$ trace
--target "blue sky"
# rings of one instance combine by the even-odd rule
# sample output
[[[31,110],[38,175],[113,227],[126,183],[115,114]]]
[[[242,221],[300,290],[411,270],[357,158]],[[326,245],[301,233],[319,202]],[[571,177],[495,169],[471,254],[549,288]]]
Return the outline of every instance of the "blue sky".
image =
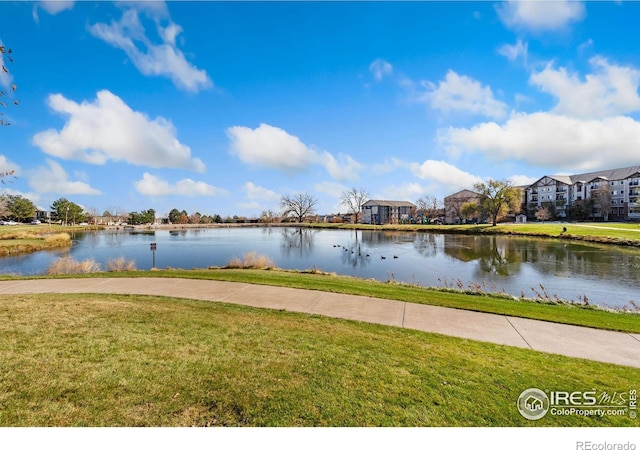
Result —
[[[424,195],[443,197],[487,178],[512,180],[516,184],[527,184],[546,174],[575,173],[640,164],[640,54],[637,42],[640,2],[246,2],[1,2],[0,7],[0,42],[14,50],[9,76],[0,74],[0,88],[16,83],[20,106],[3,109],[12,126],[0,128],[0,169],[14,169],[18,177],[1,190],[26,196],[43,209],[62,196],[88,208],[136,211],[153,207],[161,216],[173,208],[206,214],[257,216],[265,209],[278,210],[280,196],[305,191],[318,198],[318,213],[346,212],[339,195],[351,187],[364,188],[374,198],[414,201]]]

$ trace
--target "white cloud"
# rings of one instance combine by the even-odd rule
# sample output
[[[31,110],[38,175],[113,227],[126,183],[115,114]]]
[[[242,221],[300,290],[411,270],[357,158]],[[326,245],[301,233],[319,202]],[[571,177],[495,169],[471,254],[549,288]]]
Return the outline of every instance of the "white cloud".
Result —
[[[369,69],[373,76],[376,81],[381,81],[384,76],[391,75],[393,71],[393,66],[385,60],[379,58],[374,61],[370,64]]]
[[[250,202],[238,203],[237,206],[239,209],[248,210],[254,211],[254,212],[263,208],[261,204],[259,202],[253,201],[255,202]]]
[[[158,168],[164,167],[177,168],[203,172],[205,167],[200,159],[191,158],[190,148],[182,144],[175,137],[176,131],[171,122],[161,117],[151,120],[144,114],[133,110],[118,97],[108,91],[104,90],[97,93],[97,99],[91,103],[85,101],[79,104],[67,99],[59,94],[49,95],[49,105],[53,110],[69,117],[61,131],[50,129],[33,136],[33,143],[46,153],[60,158],[77,160],[92,164],[105,164],[108,160],[123,161],[136,165]]]
[[[532,184],[540,178],[538,177],[532,177],[524,175],[513,175],[507,178],[510,183],[514,186],[527,186]]]
[[[20,167],[9,160],[4,155],[0,155],[0,173],[4,173],[12,171],[14,172],[13,175],[15,176],[19,175],[21,170]]]
[[[430,82],[423,82],[423,86],[427,88],[427,92],[422,95],[418,100],[428,103],[433,109],[437,109],[447,113],[454,112],[463,112],[473,114],[478,114],[494,118],[501,118],[505,116],[507,107],[505,103],[496,100],[490,87],[481,85],[481,83],[469,77],[462,75],[458,75],[455,71],[449,70],[444,80],[440,81],[437,86]]]
[[[36,6],[43,9],[51,15],[55,15],[63,11],[73,9],[75,1],[63,0],[62,1],[56,0],[46,0],[42,1],[38,1]]]
[[[382,163],[376,163],[371,166],[371,172],[380,175],[389,173],[399,168],[410,168],[410,164],[403,161],[394,157],[385,159]]]
[[[357,180],[359,176],[359,172],[362,170],[363,166],[348,155],[339,154],[337,159],[332,155],[325,151],[321,156],[321,162],[332,177],[337,180]]]
[[[492,158],[500,160],[519,160],[534,165],[554,168],[564,168],[575,171],[582,170],[596,170],[601,168],[632,165],[637,163],[640,152],[640,123],[628,117],[620,116],[601,119],[579,119],[551,113],[515,114],[503,126],[493,122],[481,123],[469,129],[463,128],[450,128],[440,134],[440,142],[449,151],[456,154],[480,152]]]
[[[323,166],[332,177],[339,180],[356,179],[363,166],[349,156],[340,154],[337,159],[327,151],[321,153],[307,146],[296,136],[291,135],[283,129],[262,123],[258,128],[254,129],[242,126],[235,126],[227,129],[227,134],[231,142],[231,152],[237,156],[242,161],[248,164],[279,170],[291,174],[302,171],[315,164]]]
[[[92,187],[87,183],[80,181],[72,181],[68,180],[68,174],[58,162],[48,159],[47,166],[41,166],[28,172],[28,183],[31,188],[38,193],[54,193],[64,195],[101,195],[102,192]]]
[[[342,197],[342,193],[348,191],[349,189],[348,187],[340,183],[325,181],[327,182],[316,183],[314,186],[314,190],[318,192],[326,194],[336,199],[340,199]]]
[[[565,28],[569,23],[580,21],[585,17],[585,9],[583,3],[575,0],[559,0],[549,1],[535,0],[529,1],[513,0],[509,0],[496,8],[499,16],[502,21],[508,28],[515,29],[522,29],[534,31],[556,30]]]
[[[384,194],[375,194],[372,198],[384,200],[390,200],[409,201],[413,202],[423,195],[430,192],[429,188],[423,186],[418,183],[405,183],[399,186],[393,185],[386,186],[383,190]]]
[[[525,67],[527,66],[528,52],[528,43],[523,42],[520,38],[514,45],[505,44],[497,50],[499,54],[506,57],[510,61],[515,61],[521,58]]]
[[[601,57],[594,57],[589,60],[594,72],[586,76],[583,82],[577,74],[571,74],[564,68],[554,69],[550,64],[542,71],[531,75],[530,82],[542,90],[556,97],[558,101],[554,111],[560,114],[586,118],[591,117],[605,117],[628,113],[640,110],[640,96],[638,96],[638,89],[640,82],[640,71],[632,67],[611,64],[605,59]]]
[[[243,191],[244,190],[248,199],[253,200],[260,200],[270,202],[279,202],[281,197],[280,195],[273,191],[263,187],[256,185],[251,182],[246,182],[243,187]]]
[[[123,50],[142,74],[164,76],[170,78],[177,87],[190,91],[195,92],[201,89],[211,87],[212,83],[206,72],[197,68],[187,61],[186,57],[176,44],[176,36],[182,32],[182,27],[170,21],[165,27],[161,25],[161,16],[169,16],[164,5],[161,11],[156,7],[145,5],[152,2],[133,3],[131,8],[124,11],[120,21],[112,21],[111,24],[99,23],[89,26],[89,31],[96,37],[115,47]],[[138,10],[155,21],[161,43],[153,43],[147,35],[138,15]]]
[[[462,170],[444,161],[432,160],[425,160],[422,164],[412,163],[410,167],[413,174],[417,177],[423,179],[427,179],[436,184],[448,186],[453,189],[457,189],[470,188],[473,184],[482,180],[476,176]]]
[[[257,129],[240,126],[231,127],[227,129],[227,134],[231,141],[231,149],[243,162],[254,165],[276,169],[289,173],[305,169],[317,159],[317,154],[300,141],[298,137],[288,134],[285,130],[262,123]]]
[[[203,182],[198,182],[188,178],[180,180],[173,185],[166,181],[158,177],[145,172],[141,180],[134,182],[134,186],[140,194],[150,196],[162,196],[177,195],[190,197],[203,196],[212,196],[226,194],[226,190],[219,188]]]
[[[26,198],[36,204],[40,202],[40,198],[39,194],[32,192],[24,192],[9,188],[4,187],[3,189],[0,185],[0,195],[17,195]],[[37,208],[42,209],[38,205]]]

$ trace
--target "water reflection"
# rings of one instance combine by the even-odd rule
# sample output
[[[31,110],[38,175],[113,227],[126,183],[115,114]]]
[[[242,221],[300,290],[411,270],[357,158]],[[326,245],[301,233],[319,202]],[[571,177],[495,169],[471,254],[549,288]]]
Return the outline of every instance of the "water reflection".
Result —
[[[428,286],[442,286],[441,280],[462,280],[466,286],[478,282],[519,296],[522,291],[531,294],[531,288],[543,283],[552,293],[571,300],[587,294],[593,303],[625,304],[630,300],[638,301],[640,260],[640,250],[548,239],[536,239],[507,236],[482,236],[438,235],[426,233],[355,230],[323,230],[300,228],[261,227],[257,228],[184,229],[139,233],[112,231],[76,233],[71,249],[0,258],[0,273],[43,274],[57,256],[68,254],[78,260],[90,258],[103,265],[110,259],[122,256],[135,262],[138,269],[149,269],[153,263],[148,242],[157,242],[157,267],[173,267],[192,268],[226,265],[231,258],[253,251],[269,256],[278,267],[303,270],[315,267],[328,272],[384,281],[391,279]]]
[[[294,252],[299,256],[307,256],[312,253],[314,246],[314,236],[320,230],[315,230],[303,228],[282,228],[282,240],[281,247],[282,251],[285,256],[291,256],[292,252]]]

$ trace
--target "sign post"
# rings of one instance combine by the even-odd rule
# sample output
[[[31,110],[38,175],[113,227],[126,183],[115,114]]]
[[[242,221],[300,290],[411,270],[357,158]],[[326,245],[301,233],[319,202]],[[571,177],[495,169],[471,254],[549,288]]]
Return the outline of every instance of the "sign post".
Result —
[[[156,269],[155,268],[155,252],[157,245],[156,243],[151,243],[150,245],[150,249],[152,252],[153,258],[152,256],[153,260],[152,268]]]

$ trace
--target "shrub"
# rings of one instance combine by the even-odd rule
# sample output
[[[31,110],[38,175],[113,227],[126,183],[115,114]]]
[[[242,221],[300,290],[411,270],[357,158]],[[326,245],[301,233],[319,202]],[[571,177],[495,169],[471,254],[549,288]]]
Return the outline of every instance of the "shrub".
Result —
[[[137,270],[135,261],[131,260],[127,260],[122,256],[114,259],[108,260],[106,264],[106,270],[112,272],[136,271]]]
[[[101,268],[99,264],[91,258],[83,261],[78,261],[68,256],[65,256],[57,259],[50,265],[46,273],[50,275],[72,274],[91,273],[100,272]]]
[[[275,267],[274,263],[268,256],[256,253],[252,251],[243,255],[242,259],[235,257],[230,260],[227,264],[226,268],[260,269],[270,269]]]

